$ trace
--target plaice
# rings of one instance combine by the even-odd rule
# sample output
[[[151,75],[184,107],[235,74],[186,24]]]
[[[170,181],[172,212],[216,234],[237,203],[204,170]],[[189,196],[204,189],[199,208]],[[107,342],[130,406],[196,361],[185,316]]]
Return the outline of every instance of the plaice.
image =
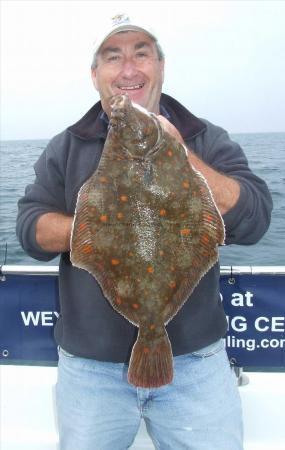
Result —
[[[128,374],[129,383],[143,387],[158,387],[171,382],[173,377],[173,363],[171,347],[164,325],[169,322],[189,297],[201,278],[218,260],[218,246],[224,242],[224,225],[204,177],[190,165],[185,148],[166,132],[162,128],[156,117],[137,105],[133,105],[126,94],[112,97],[111,105],[112,109],[108,134],[98,168],[79,190],[71,238],[71,261],[73,265],[86,270],[97,279],[106,298],[116,310],[139,328],[138,337],[133,347]]]

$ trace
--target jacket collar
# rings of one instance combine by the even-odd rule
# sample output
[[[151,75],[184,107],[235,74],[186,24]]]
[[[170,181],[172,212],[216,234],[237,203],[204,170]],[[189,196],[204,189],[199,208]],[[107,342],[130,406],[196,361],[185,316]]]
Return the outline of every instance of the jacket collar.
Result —
[[[162,93],[161,98],[161,103],[165,108],[170,116],[170,122],[177,128],[185,142],[189,141],[197,135],[205,131],[207,126],[204,122],[195,116],[179,102],[170,96]]]
[[[162,94],[160,103],[162,110],[167,112],[169,119],[172,123],[179,131],[185,141],[188,141],[205,130],[206,128],[205,123],[195,116],[181,104],[173,98],[165,94]],[[106,138],[108,125],[106,120],[102,119],[102,108],[100,100],[77,122],[69,127],[68,131],[72,134],[84,140]]]

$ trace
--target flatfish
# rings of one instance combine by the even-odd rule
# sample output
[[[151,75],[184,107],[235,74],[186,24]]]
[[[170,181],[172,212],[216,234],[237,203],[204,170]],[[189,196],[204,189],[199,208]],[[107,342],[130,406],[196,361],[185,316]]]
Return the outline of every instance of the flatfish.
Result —
[[[165,131],[156,116],[130,101],[127,95],[117,95],[111,99],[111,114],[108,133],[98,168],[79,190],[71,238],[71,261],[74,266],[84,269],[94,276],[101,286],[104,295],[114,309],[139,328],[137,339],[133,347],[128,372],[128,381],[135,386],[146,387],[157,387],[170,383],[173,378],[173,362],[171,345],[165,327],[189,297],[203,276],[218,259],[218,245],[224,242],[224,224],[204,177],[191,166],[187,157],[187,149]]]

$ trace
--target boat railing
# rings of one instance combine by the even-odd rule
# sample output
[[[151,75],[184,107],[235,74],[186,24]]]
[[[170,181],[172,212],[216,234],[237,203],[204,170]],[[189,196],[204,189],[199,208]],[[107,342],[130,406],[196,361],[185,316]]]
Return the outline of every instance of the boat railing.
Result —
[[[57,276],[59,272],[59,267],[56,265],[2,265],[0,268],[0,276],[11,275],[46,275]],[[220,274],[223,275],[266,275],[285,275],[285,266],[220,266]]]

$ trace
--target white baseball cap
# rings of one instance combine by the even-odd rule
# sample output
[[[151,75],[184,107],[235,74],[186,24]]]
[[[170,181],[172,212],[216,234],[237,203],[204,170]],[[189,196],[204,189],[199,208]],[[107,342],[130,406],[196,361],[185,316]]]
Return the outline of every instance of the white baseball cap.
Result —
[[[124,14],[118,14],[112,17],[106,25],[104,29],[98,36],[95,41],[93,49],[93,55],[95,56],[102,45],[108,38],[117,33],[121,31],[138,31],[143,32],[149,35],[153,40],[157,42],[157,38],[153,29],[146,24],[139,20],[132,21],[127,14],[123,13]]]

